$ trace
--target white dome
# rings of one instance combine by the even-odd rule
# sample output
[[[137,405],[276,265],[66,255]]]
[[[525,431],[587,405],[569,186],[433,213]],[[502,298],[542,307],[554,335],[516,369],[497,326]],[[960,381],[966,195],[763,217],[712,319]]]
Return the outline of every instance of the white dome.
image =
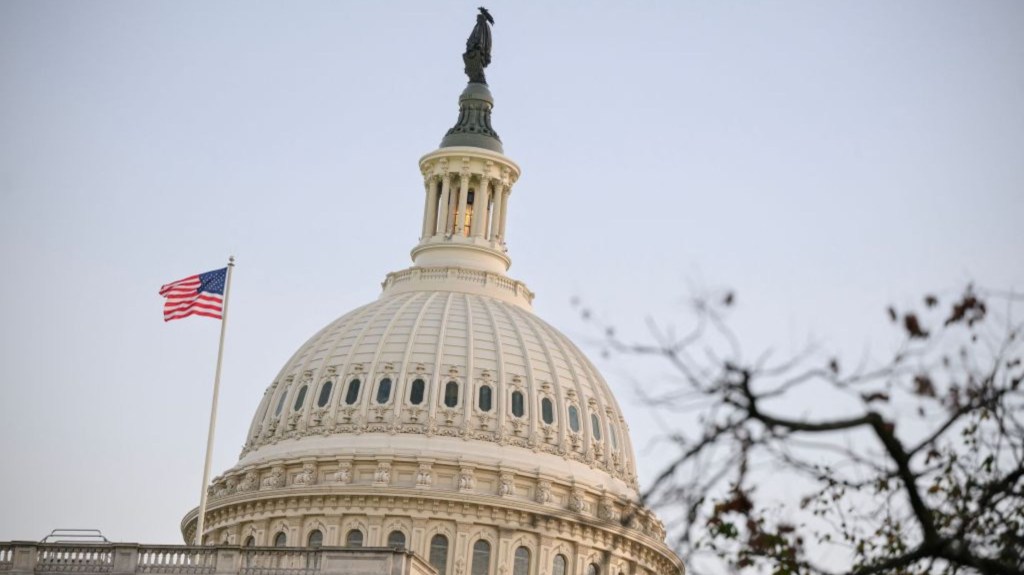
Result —
[[[565,573],[599,572],[608,574],[681,575],[684,566],[664,543],[665,527],[638,499],[634,454],[620,409],[602,376],[571,341],[531,312],[532,294],[525,285],[504,275],[510,264],[505,242],[508,199],[520,169],[495,146],[470,147],[489,126],[490,96],[472,85],[460,101],[460,121],[454,137],[419,161],[424,183],[424,213],[419,244],[412,250],[413,267],[387,275],[380,298],[335,320],[300,347],[269,386],[252,422],[239,462],[212,483],[202,529],[204,539],[232,544],[303,545],[315,540],[327,545],[406,546],[432,564],[440,575],[508,573],[526,557],[530,574],[547,573],[559,560]],[[187,541],[198,526],[198,510],[191,511],[181,525]]]
[[[524,474],[570,477],[579,483],[626,498],[635,498],[635,462],[622,412],[598,371],[570,340],[524,307],[482,294],[430,289],[428,280],[419,280],[420,290],[403,284],[402,290],[386,290],[379,300],[344,315],[317,333],[292,356],[267,390],[254,419],[239,467],[276,459],[366,453],[460,459],[465,463],[500,465]],[[451,284],[471,286],[474,282],[454,280]],[[470,276],[478,272],[461,270]]]

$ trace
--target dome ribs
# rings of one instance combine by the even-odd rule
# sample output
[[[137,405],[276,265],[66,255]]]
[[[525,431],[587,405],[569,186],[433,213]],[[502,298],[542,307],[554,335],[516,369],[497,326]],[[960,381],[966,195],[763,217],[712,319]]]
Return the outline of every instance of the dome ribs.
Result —
[[[439,296],[439,292],[430,292],[429,295],[425,295],[425,300],[416,315],[401,361],[399,379],[396,383],[394,416],[396,425],[400,425],[400,421],[407,387],[410,379],[409,370],[410,359],[412,355],[415,344],[423,318],[431,306],[432,302]]]
[[[398,391],[401,387],[401,381],[404,377],[404,373],[400,372],[397,377],[388,370],[381,370],[381,356],[385,354],[388,341],[395,327],[401,320],[404,312],[413,302],[419,299],[420,294],[413,293],[407,298],[395,298],[394,305],[398,305],[398,309],[386,324],[375,350],[366,377],[367,381],[361,406],[365,405],[368,411],[371,401],[371,397],[375,391],[381,376],[387,375],[394,378],[389,400],[384,404],[384,408],[390,403],[392,415],[392,424],[397,423],[396,407],[397,403]],[[410,334],[409,341],[413,339]]]
[[[502,311],[518,342],[523,358],[525,368],[526,388],[526,396],[530,401],[531,412],[534,416],[528,418],[530,431],[528,437],[529,441],[536,442],[538,438],[538,432],[540,417],[540,410],[538,406],[540,395],[536,387],[538,383],[535,378],[532,361],[522,334],[521,328],[513,314],[518,308],[514,306],[501,306]],[[500,338],[500,333],[495,335]]]
[[[443,385],[442,366],[448,319],[452,301],[454,298],[454,292],[449,292],[445,300],[444,307],[439,322],[437,337],[437,343],[434,355],[435,359],[433,372],[434,374],[433,378],[437,383],[429,387],[428,421],[435,421],[436,417],[440,391]]]
[[[496,319],[488,298],[481,298],[480,303],[486,314],[490,323],[495,345],[495,359],[497,375],[496,380],[501,393],[497,395],[502,398],[508,394],[505,391],[509,386],[503,359],[504,357],[501,337]],[[502,402],[499,401],[499,407],[496,426],[499,439],[503,438],[506,432],[505,425],[506,414]],[[533,413],[532,409],[531,411],[527,413],[527,417]]]

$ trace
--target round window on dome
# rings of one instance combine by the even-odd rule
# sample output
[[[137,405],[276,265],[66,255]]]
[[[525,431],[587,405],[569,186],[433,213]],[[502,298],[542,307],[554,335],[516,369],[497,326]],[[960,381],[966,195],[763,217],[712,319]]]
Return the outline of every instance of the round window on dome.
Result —
[[[511,406],[512,414],[516,417],[523,417],[525,413],[524,405],[524,397],[521,391],[513,391],[511,398]]]
[[[599,418],[597,414],[592,413],[591,416],[592,430],[593,436],[596,441],[601,441],[601,426]]]
[[[384,378],[379,383],[376,396],[376,402],[379,404],[384,404],[388,402],[390,398],[392,385],[392,380],[389,378]]]
[[[479,388],[478,397],[478,407],[481,411],[488,412],[492,410],[492,387],[484,385]]]
[[[415,379],[412,383],[410,391],[410,396],[409,400],[412,405],[418,405],[423,404],[425,392],[425,383],[423,379]]]
[[[301,409],[304,403],[304,402],[308,388],[309,387],[304,385],[300,389],[297,395],[293,408],[294,411],[297,411]]]
[[[459,386],[457,382],[453,381],[448,381],[445,387],[444,400],[444,405],[450,408],[455,408],[458,404],[458,398]]]
[[[330,398],[333,387],[333,382],[329,380],[323,384],[317,402],[317,406],[321,408],[327,406]]]
[[[544,397],[541,401],[541,405],[542,419],[544,423],[549,425],[553,424],[554,420],[554,415],[553,404],[550,398]]]
[[[286,401],[287,397],[287,390],[282,391],[281,395],[278,401],[275,411],[275,416],[280,415],[282,411]]]
[[[353,405],[358,401],[361,382],[359,379],[353,379],[349,384],[345,399],[345,403],[348,405]]]
[[[579,413],[578,408],[574,405],[570,405],[568,408],[569,421],[569,425],[572,432],[576,433],[580,433],[580,424]]]

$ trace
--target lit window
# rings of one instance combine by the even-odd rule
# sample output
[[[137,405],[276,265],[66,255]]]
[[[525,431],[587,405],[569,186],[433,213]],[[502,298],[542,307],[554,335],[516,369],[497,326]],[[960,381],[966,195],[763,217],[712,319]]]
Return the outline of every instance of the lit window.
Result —
[[[488,412],[492,409],[492,388],[489,386],[481,386],[479,390],[478,406],[481,411]]]
[[[490,542],[483,540],[479,540],[474,544],[473,551],[471,569],[470,575],[489,575],[491,547]]]
[[[313,531],[309,534],[308,539],[307,546],[311,548],[318,548],[322,546],[323,542],[323,533],[318,529]]]
[[[360,388],[361,383],[359,379],[355,379],[350,382],[346,396],[345,400],[346,404],[351,405],[355,404],[358,400]]]
[[[580,429],[580,425],[579,414],[578,410],[575,405],[570,405],[568,409],[569,419],[569,425],[572,432],[579,433]]]
[[[429,562],[437,571],[439,575],[447,575],[446,569],[448,556],[448,549],[449,543],[447,537],[438,533],[431,540],[429,556]]]
[[[545,397],[541,400],[541,404],[542,418],[543,422],[550,425],[554,422],[553,408],[553,404],[550,398]]]
[[[384,378],[379,383],[375,401],[379,404],[387,403],[390,398],[392,384],[392,380],[388,378]]]
[[[296,398],[293,408],[294,411],[297,411],[302,408],[306,395],[308,386],[302,386],[299,391]]]
[[[601,441],[601,427],[599,418],[597,414],[591,414],[592,430],[594,439],[597,441]]]
[[[454,381],[450,381],[446,384],[444,398],[444,403],[447,407],[454,408],[458,403],[458,383]]]
[[[319,395],[317,403],[318,407],[324,407],[328,404],[333,386],[333,381],[326,381],[322,387]]]
[[[277,533],[274,540],[274,547],[285,547],[287,543],[287,537],[286,533],[282,531]]]
[[[513,575],[529,575],[530,561],[530,552],[528,548],[520,546],[516,551],[514,557]]]
[[[511,406],[512,412],[515,417],[523,417],[525,411],[524,408],[524,397],[522,393],[518,391],[512,392],[512,397]]]
[[[552,575],[566,575],[567,567],[567,561],[564,555],[559,554],[555,556],[553,562]]]
[[[412,382],[410,394],[410,403],[414,405],[419,405],[423,403],[425,391],[425,382],[421,379],[417,379]]]
[[[387,547],[394,548],[404,548],[406,544],[406,538],[404,533],[400,531],[396,530],[390,533],[387,540]]]
[[[363,534],[359,529],[355,529],[348,532],[346,539],[346,547],[362,547],[363,543]]]

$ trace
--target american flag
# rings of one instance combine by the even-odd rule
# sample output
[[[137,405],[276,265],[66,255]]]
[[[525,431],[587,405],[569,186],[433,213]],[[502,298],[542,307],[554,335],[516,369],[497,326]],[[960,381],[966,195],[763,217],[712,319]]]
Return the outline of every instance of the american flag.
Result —
[[[169,321],[196,315],[214,318],[222,319],[223,305],[227,268],[223,268],[187,277],[162,286],[159,293],[166,298],[164,309],[164,320]]]

